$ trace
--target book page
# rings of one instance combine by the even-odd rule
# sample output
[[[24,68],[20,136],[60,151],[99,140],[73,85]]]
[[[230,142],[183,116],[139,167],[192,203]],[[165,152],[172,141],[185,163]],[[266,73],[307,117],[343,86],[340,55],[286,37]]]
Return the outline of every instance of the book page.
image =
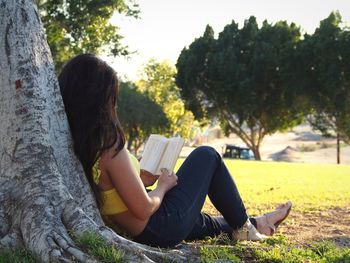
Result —
[[[179,137],[176,137],[168,139],[168,143],[162,158],[157,168],[156,174],[160,174],[160,172],[161,168],[165,168],[169,170],[169,173],[173,171],[177,160],[184,144],[184,139],[183,139]]]
[[[140,164],[140,168],[149,172],[153,174],[156,174],[157,168],[160,161],[166,148],[167,142],[168,144],[168,139],[163,136],[159,135],[152,134],[146,143],[142,156]]]

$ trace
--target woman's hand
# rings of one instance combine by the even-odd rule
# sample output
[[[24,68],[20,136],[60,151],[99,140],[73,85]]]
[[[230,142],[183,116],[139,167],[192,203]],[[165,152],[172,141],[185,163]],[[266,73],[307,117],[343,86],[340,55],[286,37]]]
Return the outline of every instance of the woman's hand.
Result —
[[[154,175],[151,173],[145,170],[142,170],[141,168],[140,175],[141,179],[145,187],[150,186],[151,186],[158,180],[159,176],[160,175]]]
[[[161,171],[161,175],[159,176],[157,188],[163,188],[165,192],[169,191],[172,188],[177,185],[177,181],[178,179],[177,175],[173,172],[171,173],[166,169],[162,169]]]

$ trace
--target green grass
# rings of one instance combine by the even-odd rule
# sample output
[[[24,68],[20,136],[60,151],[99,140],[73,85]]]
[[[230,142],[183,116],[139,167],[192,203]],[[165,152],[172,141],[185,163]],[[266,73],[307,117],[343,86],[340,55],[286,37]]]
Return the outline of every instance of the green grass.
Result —
[[[332,242],[323,241],[323,242],[311,244],[310,248],[301,248],[294,245],[289,246],[287,245],[275,247],[267,246],[257,249],[253,249],[253,253],[258,262],[323,262],[350,262],[350,248],[338,248]]]
[[[226,164],[234,179],[250,214],[259,214],[273,208],[276,204],[291,200],[293,204],[293,211],[300,213],[308,213],[312,211],[320,211],[336,207],[347,207],[350,202],[350,166],[346,165],[316,164],[287,163],[279,162],[262,162],[225,159]],[[229,261],[238,262],[242,261],[247,262],[332,262],[350,262],[350,248],[337,248],[334,243],[327,241],[313,243],[303,247],[287,239],[284,235],[279,234],[258,243],[249,242],[232,244],[221,237],[206,240],[200,248],[202,262],[221,262]],[[210,211],[210,207],[206,204],[205,208]],[[240,260],[230,260],[236,257]]]
[[[75,239],[75,241],[78,247],[79,247],[88,254],[93,256],[101,262],[108,263],[118,262],[122,262],[122,253],[117,250],[116,248],[112,247],[109,245],[107,243],[103,238],[92,233],[87,232]]]
[[[85,232],[84,234],[80,236],[75,238],[75,242],[78,247],[88,254],[94,256],[99,262],[108,263],[118,263],[122,262],[122,253],[113,247],[107,244],[107,242],[101,237],[89,232]],[[39,261],[32,255],[28,251],[24,250],[7,250],[0,253],[0,263],[38,263]]]
[[[199,247],[202,262],[265,262],[288,263],[316,262],[319,263],[341,263],[350,262],[350,248],[337,248],[332,242],[324,241],[312,244],[308,247],[300,247],[297,245],[288,242],[286,237],[281,234],[258,243],[246,242],[238,242],[235,244],[218,245],[214,246],[210,245],[204,245]]]
[[[275,162],[260,162],[238,161],[226,160],[225,162],[233,175],[246,206],[250,209],[255,209],[291,200],[294,205],[293,210],[302,212],[310,210],[321,210],[332,207],[342,207],[350,204],[350,166],[345,165],[313,164],[279,163]]]
[[[289,200],[293,201],[293,211],[300,213],[308,213],[314,211],[320,211],[335,207],[346,207],[350,202],[350,165],[307,164],[245,161],[225,159],[225,162],[234,178],[250,215],[259,214],[273,208],[277,204]],[[226,238],[222,237],[208,239],[200,243],[199,249],[201,253],[201,258],[203,262],[294,262],[350,262],[350,248],[337,248],[334,243],[327,241],[301,246],[288,240],[285,236],[278,234],[260,243],[240,242],[233,244]],[[102,262],[121,262],[121,254],[116,250],[110,247],[102,240],[94,235],[86,234],[76,240],[77,244],[86,252],[93,255]],[[9,250],[0,254],[0,263],[32,263],[37,262],[34,257],[24,250],[13,251]],[[184,159],[180,159],[177,165],[178,168]]]
[[[250,213],[255,214],[263,210],[274,208],[276,204],[291,200],[293,203],[293,210],[299,212],[321,210],[333,207],[344,207],[350,203],[350,165],[316,164],[291,163],[279,162],[262,162],[225,159],[225,163],[232,175],[236,183],[243,200]],[[178,167],[183,162],[183,158],[178,162]]]
[[[0,253],[0,263],[36,263],[38,262],[34,256],[30,254],[31,253],[25,250],[5,250]]]

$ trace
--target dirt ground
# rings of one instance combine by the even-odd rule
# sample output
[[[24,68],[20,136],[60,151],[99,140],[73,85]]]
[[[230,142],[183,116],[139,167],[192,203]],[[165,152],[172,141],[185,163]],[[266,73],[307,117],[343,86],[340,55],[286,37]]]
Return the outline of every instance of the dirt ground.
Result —
[[[307,125],[301,125],[286,133],[277,133],[271,136],[266,136],[261,147],[261,152],[262,160],[267,161],[282,161],[306,163],[323,163],[336,164],[336,139],[326,138],[315,132]],[[294,241],[302,246],[307,246],[315,241],[328,240],[334,242],[337,246],[344,247],[350,247],[350,205],[346,208],[334,208],[322,211],[305,212],[303,213],[292,211],[288,218],[280,227],[282,233],[286,235],[288,239]],[[229,137],[204,141],[203,145],[209,145],[215,148],[218,152],[222,153],[223,147],[226,143],[242,145],[241,140],[234,134]],[[341,164],[350,165],[350,146],[343,144],[341,148]],[[192,147],[185,147],[180,155],[187,156],[194,148]]]
[[[350,207],[346,208],[340,208],[338,207],[320,211],[304,212],[294,211],[292,209],[288,217],[278,228],[276,232],[284,235],[293,243],[299,244],[302,247],[307,247],[314,242],[325,241],[331,241],[339,247],[350,247]],[[218,215],[218,213],[211,203],[207,203],[206,210],[209,214]]]
[[[300,125],[285,133],[276,133],[270,136],[266,136],[263,141],[260,152],[263,161],[282,161],[304,163],[321,163],[336,164],[336,140],[333,138],[328,138],[322,137],[319,133],[315,132],[307,125]],[[232,134],[228,137],[224,137],[216,139],[203,139],[201,145],[208,145],[214,147],[219,153],[223,153],[224,145],[227,144],[234,144],[240,146],[245,146],[241,140],[236,135]],[[350,145],[343,144],[342,142],[340,154],[341,164],[350,165]],[[185,146],[181,153],[181,157],[186,157],[195,147],[191,147]]]
[[[298,213],[291,211],[287,221],[280,226],[282,233],[286,235],[288,239],[296,242],[303,246],[311,243],[314,241],[328,240],[333,242],[340,247],[350,247],[350,208],[335,208],[324,211],[305,213]]]

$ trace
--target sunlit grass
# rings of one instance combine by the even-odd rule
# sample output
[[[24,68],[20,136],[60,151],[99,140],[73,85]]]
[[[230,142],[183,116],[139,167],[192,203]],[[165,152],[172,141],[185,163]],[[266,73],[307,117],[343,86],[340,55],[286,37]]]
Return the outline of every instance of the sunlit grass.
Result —
[[[246,161],[226,159],[225,162],[235,181],[250,215],[261,213],[260,209],[265,211],[287,200],[291,200],[294,204],[293,211],[303,213],[318,210],[322,210],[334,207],[347,207],[350,203],[350,165],[344,165],[287,163]],[[199,244],[202,262],[314,262],[350,262],[350,248],[337,248],[334,243],[325,241],[317,243],[313,243],[303,247],[288,240],[286,236],[279,234],[259,243],[243,242],[234,243],[225,237],[210,238]],[[86,234],[76,240],[78,246],[85,252],[95,256],[102,262],[121,262],[121,254],[114,248],[109,247],[102,239],[93,235]],[[15,263],[32,263],[37,262],[31,254],[23,250],[16,251],[5,251],[0,254],[0,263],[10,262]],[[212,213],[216,213],[207,201],[204,209]],[[177,164],[178,168],[185,159],[180,159]]]
[[[350,204],[350,165],[316,164],[291,163],[277,162],[269,162],[249,161],[225,159],[225,163],[234,179],[244,202],[250,213],[256,213],[276,206],[276,204],[290,200],[294,203],[293,210],[301,212],[306,211],[321,210],[333,207],[343,207]],[[177,165],[178,168],[183,161],[182,158]]]
[[[102,262],[109,263],[113,263],[122,262],[122,253],[115,248],[108,244],[106,240],[105,240],[101,237],[89,232],[85,232],[84,234],[80,236],[75,239],[76,244],[84,251],[85,251],[90,255],[92,255],[97,259]]]
[[[310,244],[309,247],[301,247],[293,243],[289,243],[285,236],[281,235],[277,235],[258,243],[250,242],[238,242],[234,244],[218,245],[205,244],[199,247],[202,262],[258,262],[295,263],[308,262],[327,263],[334,262],[332,263],[350,262],[350,248],[340,248],[336,246],[331,242],[325,241]]]

